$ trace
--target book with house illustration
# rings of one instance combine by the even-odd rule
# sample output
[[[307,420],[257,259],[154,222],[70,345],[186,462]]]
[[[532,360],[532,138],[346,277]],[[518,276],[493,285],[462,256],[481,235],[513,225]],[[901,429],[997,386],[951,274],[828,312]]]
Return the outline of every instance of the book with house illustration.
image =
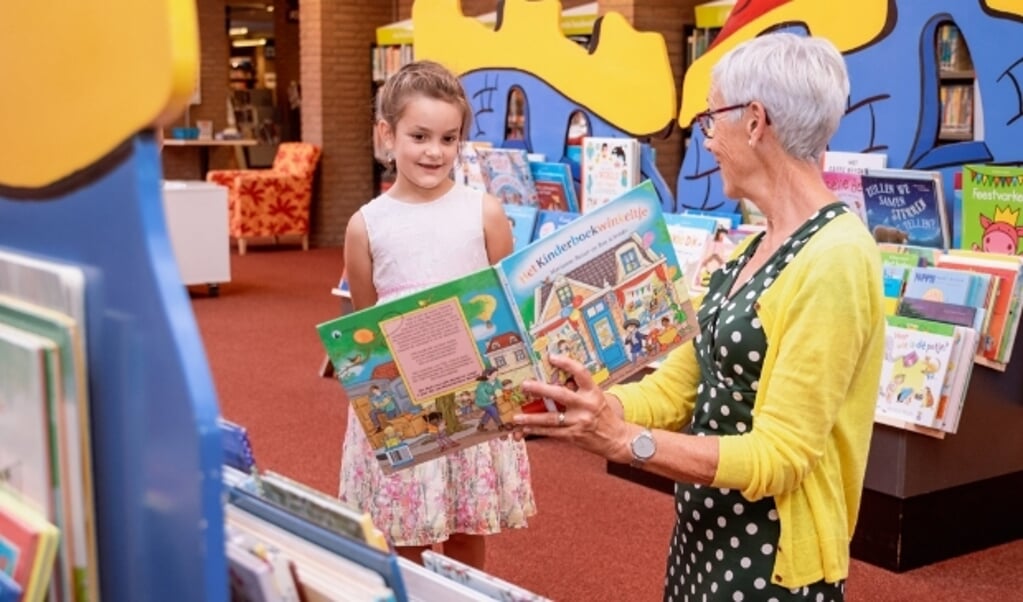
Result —
[[[601,387],[620,381],[695,336],[698,328],[682,270],[676,258],[653,184],[646,181],[614,201],[518,251],[491,268],[319,324],[316,328],[344,391],[385,473],[410,466],[508,433],[515,413],[555,410],[551,401],[526,398],[520,386],[526,378],[573,385],[567,375],[549,365],[551,353],[571,356],[585,365]]]

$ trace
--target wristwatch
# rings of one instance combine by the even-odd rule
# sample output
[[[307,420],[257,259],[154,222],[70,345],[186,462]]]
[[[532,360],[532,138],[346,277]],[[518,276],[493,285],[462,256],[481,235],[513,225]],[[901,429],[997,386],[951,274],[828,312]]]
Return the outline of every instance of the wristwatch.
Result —
[[[650,429],[643,429],[639,434],[634,437],[630,443],[630,448],[633,458],[630,465],[634,467],[642,467],[646,461],[653,457],[656,451],[656,442]]]

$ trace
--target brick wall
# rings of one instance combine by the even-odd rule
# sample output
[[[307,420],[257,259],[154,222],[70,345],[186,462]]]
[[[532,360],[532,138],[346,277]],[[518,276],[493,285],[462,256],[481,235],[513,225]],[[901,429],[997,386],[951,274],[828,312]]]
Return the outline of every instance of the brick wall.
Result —
[[[229,47],[225,23],[225,0],[203,0],[196,3],[200,43],[200,82],[201,104],[191,107],[188,116],[193,127],[196,120],[212,120],[215,132],[223,129],[227,124],[226,104],[227,94]],[[198,152],[196,148],[178,148],[166,147],[162,152],[164,176],[168,179],[203,179],[204,174],[200,174]],[[210,152],[211,168],[233,167],[234,161],[232,149],[215,149]],[[182,115],[173,125],[185,125],[185,115]]]
[[[375,28],[395,20],[392,2],[350,0],[301,0],[300,5],[300,28],[302,100],[302,139],[321,145],[323,152],[320,165],[317,191],[311,214],[311,242],[318,246],[340,246],[349,217],[373,195],[372,116],[372,95],[370,49],[375,39]]]

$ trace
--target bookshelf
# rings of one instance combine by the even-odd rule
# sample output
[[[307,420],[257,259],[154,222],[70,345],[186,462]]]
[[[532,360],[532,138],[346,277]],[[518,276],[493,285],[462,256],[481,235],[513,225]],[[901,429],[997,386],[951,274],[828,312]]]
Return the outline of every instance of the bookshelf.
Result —
[[[734,0],[716,0],[694,6],[694,20],[693,25],[684,27],[685,50],[684,55],[684,65],[686,69],[705,52],[711,46],[724,25],[734,5]]]
[[[0,239],[6,252],[82,270],[81,311],[71,314],[84,335],[84,359],[77,382],[87,382],[89,418],[86,454],[91,454],[95,530],[98,553],[89,563],[98,570],[98,591],[103,600],[225,600],[228,584],[224,550],[221,472],[222,446],[216,422],[219,412],[216,392],[187,293],[181,285],[167,232],[161,195],[159,151],[151,131],[128,138],[113,159],[86,167],[88,175],[57,191],[35,191],[34,202],[17,201],[0,191]],[[119,235],[101,244],[89,223],[102,223]],[[37,294],[45,291],[45,282],[39,280]]]
[[[976,78],[968,46],[957,26],[951,22],[942,22],[936,29],[935,38],[935,48],[938,71],[938,92],[941,119],[938,139],[938,143],[950,143],[975,140],[974,117],[976,90]]]

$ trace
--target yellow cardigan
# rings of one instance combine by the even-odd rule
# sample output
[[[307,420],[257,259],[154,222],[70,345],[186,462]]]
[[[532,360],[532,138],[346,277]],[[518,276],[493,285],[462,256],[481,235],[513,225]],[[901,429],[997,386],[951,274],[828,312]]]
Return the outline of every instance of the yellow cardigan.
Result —
[[[835,218],[814,235],[759,299],[758,312],[768,343],[753,410],[753,429],[746,434],[720,437],[720,456],[713,487],[737,489],[749,501],[774,496],[781,526],[773,582],[790,589],[822,580],[833,582],[848,577],[849,547],[859,508],[884,350],[882,275],[878,247],[857,217],[849,212]],[[668,356],[657,371],[638,382],[614,387],[609,391],[623,402],[626,421],[677,432],[690,422],[700,376],[693,345],[688,343]]]

